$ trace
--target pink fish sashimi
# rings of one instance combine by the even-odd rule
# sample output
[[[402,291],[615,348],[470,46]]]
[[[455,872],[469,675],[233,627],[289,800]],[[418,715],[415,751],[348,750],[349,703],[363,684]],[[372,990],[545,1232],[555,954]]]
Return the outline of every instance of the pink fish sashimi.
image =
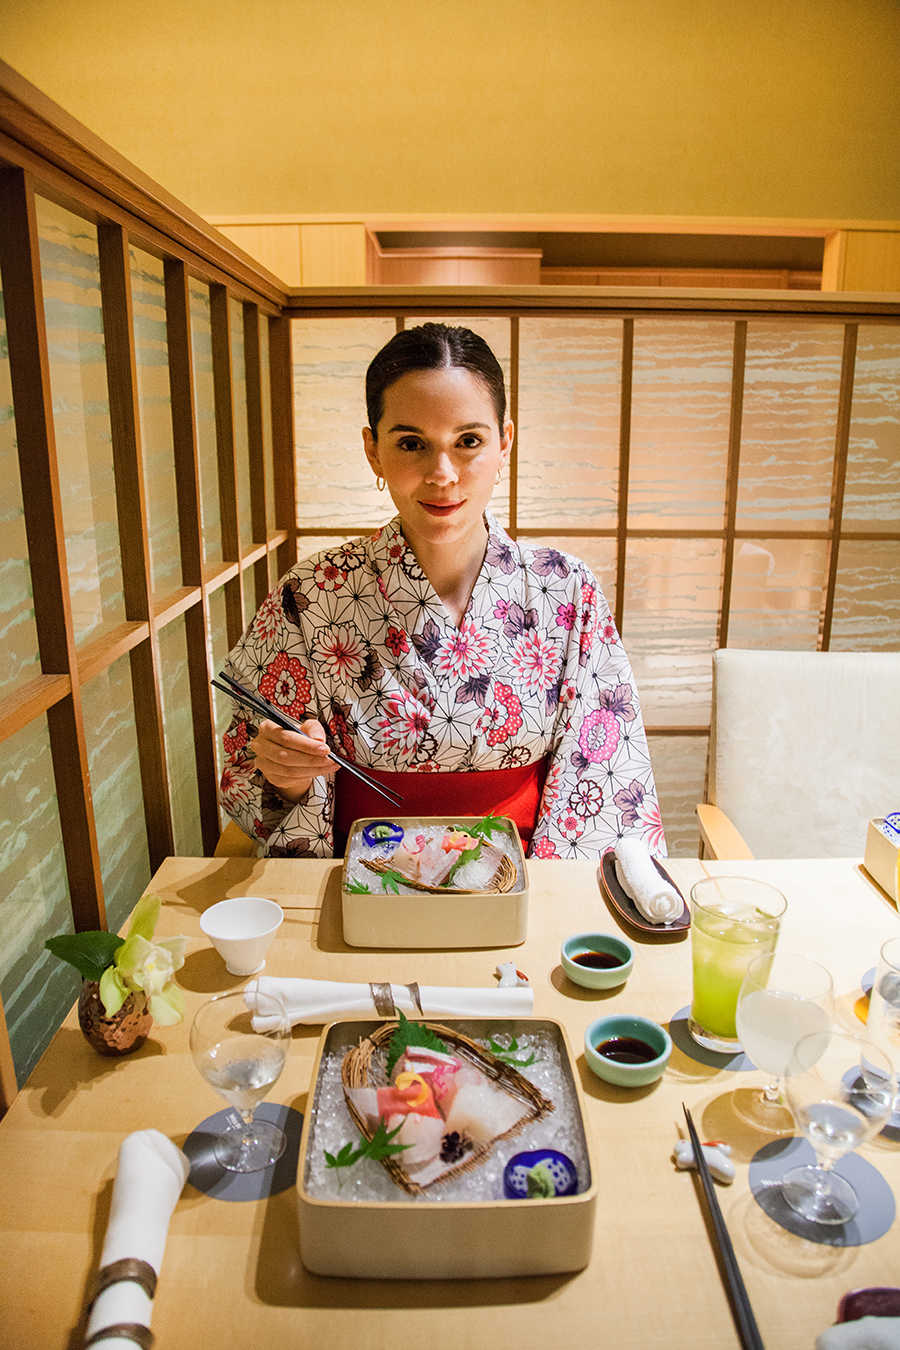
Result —
[[[431,1084],[435,1100],[443,1115],[446,1115],[460,1086],[466,1083],[483,1082],[483,1075],[477,1067],[456,1056],[447,1055],[419,1047],[410,1047],[398,1063],[398,1067],[402,1064],[404,1068],[425,1076]]]
[[[414,1071],[409,1071],[409,1076],[414,1078],[414,1082],[407,1084],[395,1082],[389,1086],[377,1088],[377,1107],[378,1115],[383,1118],[413,1113],[423,1116],[441,1117],[430,1083],[420,1074]]]

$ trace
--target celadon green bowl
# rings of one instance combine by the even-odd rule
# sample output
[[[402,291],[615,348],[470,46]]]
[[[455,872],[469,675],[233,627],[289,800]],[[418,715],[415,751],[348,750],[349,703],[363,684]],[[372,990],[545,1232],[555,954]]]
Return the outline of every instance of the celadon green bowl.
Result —
[[[564,941],[561,948],[561,965],[567,977],[575,983],[586,988],[597,989],[610,989],[623,984],[632,971],[635,954],[633,946],[623,937],[611,934],[586,932],[573,935]],[[621,964],[611,968],[592,968],[578,964],[573,958],[583,952],[605,952],[615,957]]]
[[[660,1024],[639,1015],[620,1013],[598,1018],[589,1025],[585,1033],[585,1058],[593,1073],[605,1081],[623,1087],[641,1087],[652,1083],[662,1076],[672,1051],[672,1041],[667,1031]],[[638,1039],[659,1052],[653,1060],[637,1063],[627,1063],[607,1058],[599,1053],[597,1047],[612,1038],[631,1038]]]

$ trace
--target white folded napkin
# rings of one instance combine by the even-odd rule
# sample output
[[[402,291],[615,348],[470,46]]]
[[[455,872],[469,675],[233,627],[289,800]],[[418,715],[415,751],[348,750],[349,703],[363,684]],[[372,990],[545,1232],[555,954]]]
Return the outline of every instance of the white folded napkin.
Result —
[[[158,1275],[162,1262],[170,1219],[190,1170],[190,1164],[182,1151],[160,1132],[148,1128],[128,1135],[121,1146],[109,1217],[100,1265],[100,1270],[124,1258],[136,1258],[147,1262]],[[136,1323],[149,1327],[153,1304],[145,1290],[132,1280],[124,1280],[109,1287],[98,1295],[91,1311],[86,1331],[86,1340],[104,1328],[123,1323]],[[104,1350],[134,1350],[134,1341],[113,1335],[94,1342]]]
[[[674,887],[661,877],[654,864],[646,844],[639,838],[632,836],[620,839],[615,848],[616,874],[620,884],[643,917],[650,923],[664,925],[680,918],[684,909],[683,899]]]
[[[256,991],[276,997],[282,1003],[292,1025],[300,1023],[315,1025],[347,1017],[372,1018],[380,1015],[371,985],[292,978],[262,977],[249,982],[245,990],[245,1001],[249,1011],[254,1012]],[[432,987],[421,985],[418,989],[422,1015],[452,1015],[486,1017],[506,1017],[529,1016],[533,1014],[533,991],[530,986],[474,988]],[[407,1015],[420,1016],[409,986],[392,984],[386,987],[395,1007]],[[266,1019],[253,1016],[254,1030],[266,1030]]]
[[[900,1318],[892,1317],[866,1316],[860,1319],[836,1324],[828,1328],[816,1338],[816,1350],[900,1350]]]

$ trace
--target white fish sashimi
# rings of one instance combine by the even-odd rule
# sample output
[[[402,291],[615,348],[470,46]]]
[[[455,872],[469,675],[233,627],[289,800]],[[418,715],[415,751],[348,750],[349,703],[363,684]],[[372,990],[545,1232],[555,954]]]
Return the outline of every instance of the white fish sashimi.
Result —
[[[432,1116],[420,1116],[414,1113],[390,1117],[386,1124],[388,1134],[400,1124],[400,1129],[393,1142],[407,1146],[402,1154],[395,1155],[403,1168],[409,1175],[417,1179],[416,1174],[439,1159],[442,1141],[446,1128],[444,1121]],[[439,1170],[446,1170],[443,1163]]]
[[[477,1144],[485,1144],[510,1130],[526,1116],[528,1108],[524,1103],[493,1087],[483,1078],[481,1083],[468,1083],[460,1087],[456,1093],[446,1120],[446,1130],[467,1137]]]

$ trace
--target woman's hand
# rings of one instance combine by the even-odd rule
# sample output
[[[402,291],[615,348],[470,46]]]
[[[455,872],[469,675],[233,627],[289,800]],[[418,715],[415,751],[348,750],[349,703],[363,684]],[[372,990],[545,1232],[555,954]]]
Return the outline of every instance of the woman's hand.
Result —
[[[287,802],[297,803],[305,796],[314,778],[335,773],[339,766],[329,759],[324,728],[317,720],[310,718],[301,723],[301,732],[285,731],[269,720],[263,721],[250,747],[255,756],[257,766],[265,778]]]

